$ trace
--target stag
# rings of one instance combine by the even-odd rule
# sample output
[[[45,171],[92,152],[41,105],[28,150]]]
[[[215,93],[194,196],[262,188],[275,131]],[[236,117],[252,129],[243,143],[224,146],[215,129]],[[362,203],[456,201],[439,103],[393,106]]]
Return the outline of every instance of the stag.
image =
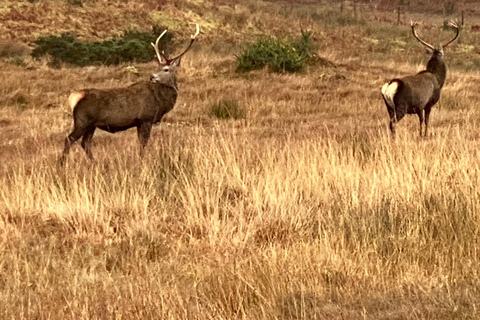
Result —
[[[431,50],[432,54],[427,64],[426,69],[414,75],[398,78],[391,80],[384,85],[381,90],[390,118],[390,129],[393,139],[395,139],[395,125],[399,121],[407,114],[417,114],[420,122],[420,136],[422,136],[422,127],[425,122],[424,136],[428,136],[427,135],[430,114],[432,107],[439,101],[441,90],[445,82],[447,70],[443,57],[445,48],[459,36],[459,26],[453,21],[448,24],[455,29],[456,33],[453,39],[442,45],[437,48],[419,38],[415,29],[417,22],[411,22],[411,27],[413,35],[419,42]]]
[[[161,52],[158,46],[160,40],[167,31],[166,29],[156,40],[154,47],[159,68],[155,73],[151,74],[149,81],[138,82],[127,87],[106,89],[86,89],[74,92],[68,97],[68,103],[73,110],[74,126],[73,130],[65,140],[65,146],[59,161],[63,164],[70,150],[72,144],[82,137],[81,145],[89,159],[93,159],[91,148],[91,143],[94,133],[97,128],[113,133],[136,127],[140,146],[140,153],[143,157],[145,147],[149,139],[153,124],[160,122],[163,116],[174,108],[177,98],[178,90],[176,73],[182,57],[191,47],[199,33],[199,27],[197,23],[195,33],[191,37],[190,44],[182,53],[173,58],[168,58],[163,51]]]

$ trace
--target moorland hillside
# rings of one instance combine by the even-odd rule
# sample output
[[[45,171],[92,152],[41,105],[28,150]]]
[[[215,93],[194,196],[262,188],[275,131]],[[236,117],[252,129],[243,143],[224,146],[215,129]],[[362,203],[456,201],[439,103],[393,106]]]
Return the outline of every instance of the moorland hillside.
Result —
[[[474,1],[353,1],[113,0],[5,0],[0,5],[0,186],[0,319],[477,319],[480,290],[480,227],[479,102],[480,66],[478,4]],[[175,107],[154,129],[144,157],[140,158],[136,129],[114,134],[97,131],[93,139],[94,161],[89,161],[80,146],[74,146],[63,168],[57,163],[65,138],[72,128],[72,113],[66,102],[72,90],[120,87],[148,79],[156,67],[153,54],[150,62],[93,63],[80,67],[48,56],[32,57],[38,39],[68,33],[83,43],[109,41],[110,47],[127,32],[151,32],[153,27],[168,28],[173,37],[169,49],[176,53],[185,48],[197,22],[202,30],[191,51],[184,56],[178,76],[179,96]],[[446,22],[464,17],[459,38],[444,50],[448,73],[439,103],[433,108],[428,137],[418,137],[418,118],[407,117],[397,124],[397,141],[390,139],[387,112],[379,90],[386,80],[422,71],[430,55],[411,35],[410,20],[419,21],[418,32],[423,39],[438,46],[454,36]],[[275,72],[268,68],[239,73],[238,58],[257,40],[288,45],[306,33],[313,52],[300,72]]]

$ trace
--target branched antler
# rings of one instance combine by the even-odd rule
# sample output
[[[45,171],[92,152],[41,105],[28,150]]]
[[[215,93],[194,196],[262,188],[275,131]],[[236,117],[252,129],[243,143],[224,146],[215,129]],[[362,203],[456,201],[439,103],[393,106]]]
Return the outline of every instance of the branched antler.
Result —
[[[416,32],[415,27],[419,24],[416,22],[412,21],[411,24],[412,32],[415,38],[424,45],[432,50],[435,50],[434,46],[430,44],[419,38],[419,37]],[[456,29],[456,34],[452,40],[443,45],[440,46],[443,48],[444,48],[449,44],[455,40],[456,40],[459,34],[460,29],[459,31],[458,23],[452,20],[452,21],[449,22],[448,25]]]
[[[161,53],[160,52],[158,47],[159,41],[166,33],[167,31],[166,29],[156,40],[155,44],[153,43],[150,44],[154,47],[156,53],[156,57],[158,61],[159,64],[164,64],[168,59]]]
[[[434,46],[430,44],[419,38],[419,37],[416,32],[415,28],[418,24],[417,22],[411,21],[411,25],[413,36],[421,43],[432,50],[435,50]]]
[[[449,44],[454,41],[458,37],[460,29],[459,30],[458,23],[456,21],[452,20],[447,24],[450,26],[456,29],[456,34],[453,39],[441,46],[444,48]]]
[[[184,55],[191,47],[199,33],[199,26],[200,25],[196,24],[196,30],[195,34],[191,35],[191,39],[190,43],[186,49],[180,54],[177,56],[171,59],[167,59],[170,61],[177,59]]]
[[[199,33],[199,26],[200,25],[196,24],[196,30],[195,34],[191,35],[191,39],[190,43],[186,49],[180,54],[177,56],[173,58],[167,58],[167,57],[163,51],[161,53],[158,47],[160,39],[162,38],[167,31],[166,29],[157,39],[154,45],[152,42],[151,44],[154,48],[156,53],[156,57],[160,65],[161,64],[165,64],[175,60],[179,58],[185,54],[190,48],[194,42],[196,37]]]

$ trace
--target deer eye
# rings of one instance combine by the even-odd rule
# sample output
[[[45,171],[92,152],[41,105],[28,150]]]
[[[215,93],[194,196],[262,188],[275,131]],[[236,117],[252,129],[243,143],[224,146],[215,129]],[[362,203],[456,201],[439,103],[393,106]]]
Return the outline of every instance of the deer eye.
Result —
[[[170,70],[168,69],[170,68],[167,67],[163,68],[164,73],[165,72],[168,72]]]

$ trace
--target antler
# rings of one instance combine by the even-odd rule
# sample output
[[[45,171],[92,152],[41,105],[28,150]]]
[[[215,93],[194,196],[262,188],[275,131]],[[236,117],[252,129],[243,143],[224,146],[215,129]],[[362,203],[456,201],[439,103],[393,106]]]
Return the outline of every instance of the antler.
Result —
[[[421,43],[432,50],[435,50],[434,46],[426,42],[419,38],[415,30],[415,28],[418,24],[417,22],[411,21],[411,25],[413,36]]]
[[[172,61],[177,59],[184,55],[190,48],[194,42],[196,37],[199,33],[199,26],[200,25],[196,24],[196,33],[192,35],[191,34],[191,39],[190,43],[186,49],[180,54],[174,58],[170,59],[166,59],[169,61]]]
[[[443,49],[444,48],[449,44],[452,42],[458,37],[460,29],[459,28],[457,22],[456,22],[452,20],[452,21],[449,22],[448,25],[451,26],[456,29],[456,34],[453,39],[446,43],[447,44],[442,45]]]
[[[166,29],[156,40],[155,44],[153,43],[150,44],[154,47],[156,53],[156,57],[158,61],[159,64],[165,63],[161,60],[163,59],[166,62],[168,59],[161,53],[160,52],[158,47],[159,41],[165,34],[167,31]]]

